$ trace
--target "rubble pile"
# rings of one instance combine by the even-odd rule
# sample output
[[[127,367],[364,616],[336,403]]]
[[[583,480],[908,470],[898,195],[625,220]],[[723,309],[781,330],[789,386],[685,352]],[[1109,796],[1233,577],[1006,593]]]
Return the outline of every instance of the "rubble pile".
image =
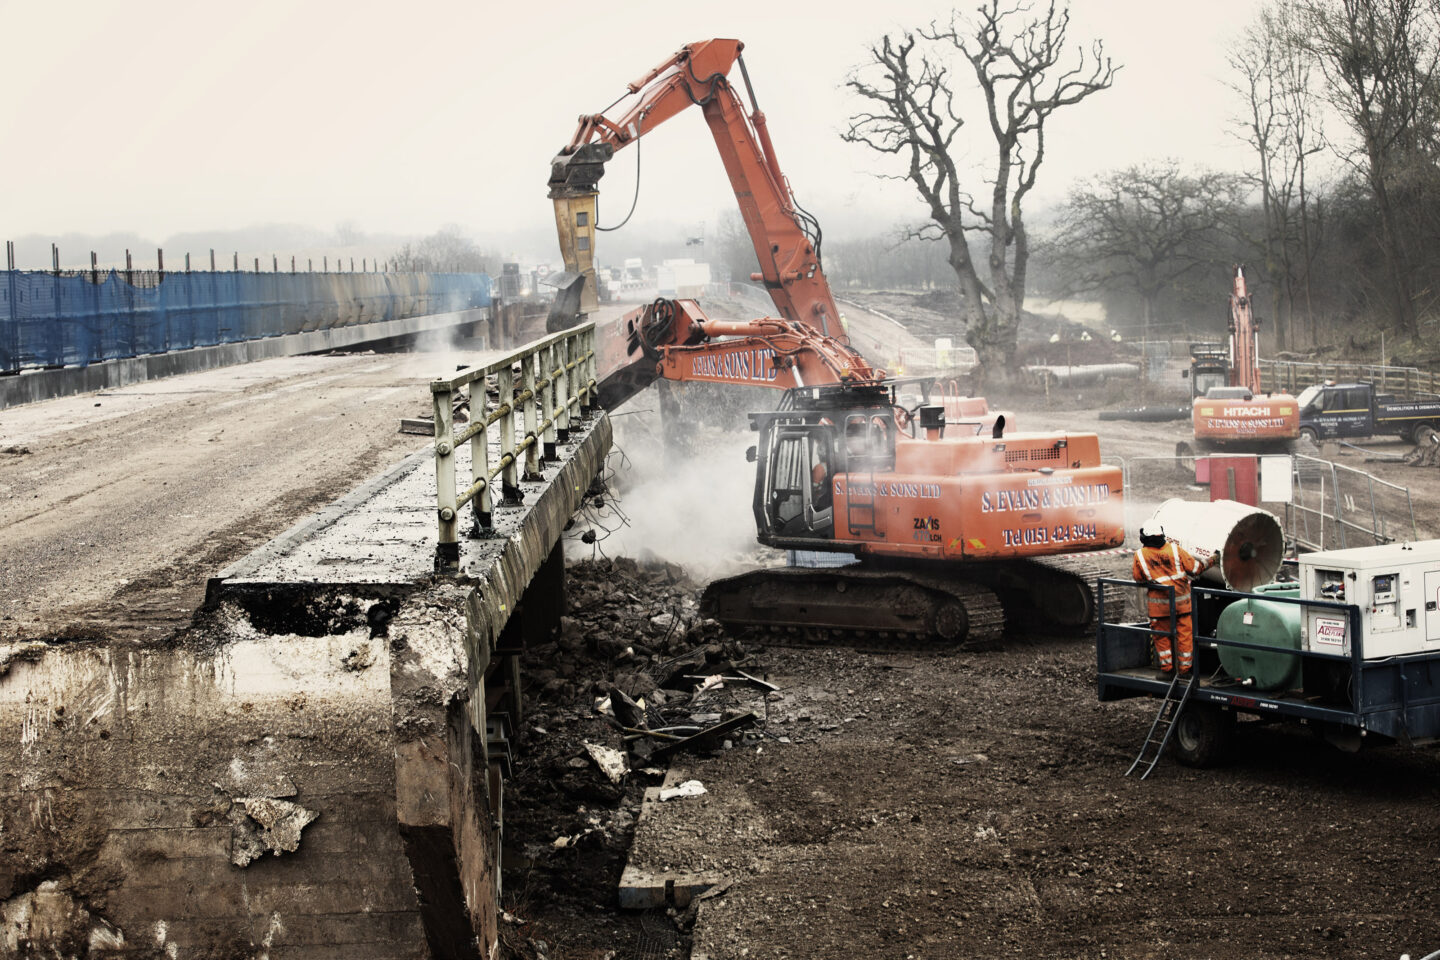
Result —
[[[754,702],[765,698],[769,685],[754,674],[753,653],[727,636],[719,623],[699,617],[699,588],[678,565],[620,559],[578,562],[567,567],[567,610],[553,639],[527,649],[521,665],[527,708],[512,776],[506,783],[503,941],[511,957],[535,958],[645,949],[657,957],[682,948],[681,931],[664,917],[615,913],[616,892],[646,787],[661,784],[670,752],[722,750],[758,733]]]
[[[1405,456],[1403,461],[1406,465],[1413,466],[1431,467],[1440,466],[1440,434],[1432,430],[1427,430],[1419,437],[1414,450]]]

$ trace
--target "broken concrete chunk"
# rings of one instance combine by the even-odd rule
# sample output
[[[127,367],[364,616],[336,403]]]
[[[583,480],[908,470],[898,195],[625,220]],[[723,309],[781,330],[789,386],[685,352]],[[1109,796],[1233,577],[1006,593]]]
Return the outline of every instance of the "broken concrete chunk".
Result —
[[[661,802],[679,798],[698,796],[707,793],[706,789],[700,781],[694,779],[685,781],[677,786],[661,789],[659,796]]]
[[[621,751],[601,745],[588,742],[582,742],[585,748],[597,765],[612,783],[618,785],[629,770],[625,755]]]
[[[675,628],[678,617],[672,612],[664,612],[649,618],[649,631],[652,635],[659,636],[667,635]]]
[[[242,868],[262,856],[267,850],[277,855],[298,850],[302,829],[319,817],[318,811],[311,811],[293,802],[269,797],[244,797],[233,800],[230,818],[232,825],[231,862]]]
[[[612,685],[609,694],[610,704],[616,718],[622,726],[632,728],[643,727],[645,723],[645,715],[644,708],[617,687]]]

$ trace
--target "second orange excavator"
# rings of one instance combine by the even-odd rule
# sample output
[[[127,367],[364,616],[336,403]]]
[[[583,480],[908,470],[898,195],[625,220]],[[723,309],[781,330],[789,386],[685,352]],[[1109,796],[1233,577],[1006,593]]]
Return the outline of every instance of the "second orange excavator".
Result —
[[[983,401],[929,380],[889,380],[848,343],[820,262],[820,228],[793,200],[752,92],[749,117],[725,76],[743,49],[737,40],[714,40],[688,45],[630,86],[612,117],[588,115],[553,163],[550,187],[568,271],[592,276],[596,183],[613,151],[689,105],[700,105],[722,155],[762,267],[758,274],[782,316],[737,322],[709,320],[694,299],[658,300],[627,316],[600,361],[602,404],[612,409],[659,378],[784,389],[779,410],[750,415],[757,434],[754,509],[760,542],[781,548],[849,554],[858,562],[826,568],[771,568],[711,583],[704,608],[723,622],[823,634],[834,631],[930,638],[971,646],[993,643],[1010,620],[1079,628],[1090,624],[1097,608],[1092,586],[1100,569],[1085,552],[1124,543],[1121,470],[1101,462],[1098,439],[1091,433],[1017,433]]]
[[[1299,438],[1299,406],[1296,398],[1286,393],[1264,393],[1261,388],[1258,351],[1258,324],[1254,318],[1243,265],[1234,268],[1228,315],[1228,382],[1201,387],[1202,364],[1223,363],[1225,357],[1217,352],[1200,353],[1192,347],[1193,404],[1192,418],[1194,436],[1199,446],[1236,445],[1285,447]]]

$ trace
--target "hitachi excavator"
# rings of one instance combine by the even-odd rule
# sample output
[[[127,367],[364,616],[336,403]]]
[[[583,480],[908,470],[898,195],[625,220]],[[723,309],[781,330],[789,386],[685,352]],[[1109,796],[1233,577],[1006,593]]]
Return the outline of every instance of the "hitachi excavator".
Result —
[[[1255,447],[1285,447],[1299,438],[1299,406],[1296,398],[1286,393],[1263,393],[1260,381],[1258,349],[1258,322],[1254,320],[1243,265],[1234,266],[1232,291],[1229,298],[1228,382],[1200,389],[1202,372],[1222,358],[1214,351],[1192,349],[1192,374],[1195,378],[1192,411],[1193,433],[1198,446],[1243,445]]]
[[[763,281],[781,316],[737,322],[710,320],[694,299],[658,300],[625,317],[600,363],[602,404],[612,409],[658,379],[764,386],[785,391],[778,410],[750,415],[758,434],[754,509],[760,542],[777,547],[852,554],[859,562],[839,567],[767,569],[711,583],[702,606],[722,622],[824,635],[834,631],[925,638],[974,647],[997,641],[1008,619],[1081,629],[1095,614],[1093,583],[1099,568],[1082,552],[1119,545],[1124,541],[1121,471],[1102,463],[1095,434],[1007,432],[1006,418],[952,384],[888,379],[849,344],[820,264],[820,227],[797,205],[781,172],[735,40],[713,40],[689,45],[630,85],[612,118],[584,115],[572,140],[553,161],[550,185],[567,271],[592,278],[597,184],[612,153],[692,104],[700,106],[724,160],[762,268],[754,279]],[[739,61],[753,110],[748,117],[726,74]],[[579,299],[583,313],[595,306],[589,281]]]

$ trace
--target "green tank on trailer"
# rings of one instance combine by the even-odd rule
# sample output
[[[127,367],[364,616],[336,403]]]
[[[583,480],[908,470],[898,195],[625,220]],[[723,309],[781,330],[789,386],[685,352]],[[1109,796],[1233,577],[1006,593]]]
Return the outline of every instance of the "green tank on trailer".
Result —
[[[1302,606],[1249,598],[1231,603],[1219,616],[1215,634],[1218,638],[1274,647],[1278,650],[1300,650],[1302,646],[1301,616]],[[1290,690],[1299,684],[1302,660],[1300,656],[1223,646],[1219,648],[1220,663],[1232,677],[1249,681],[1258,691]],[[1256,588],[1255,593],[1299,599],[1299,587],[1295,584],[1270,584]]]

